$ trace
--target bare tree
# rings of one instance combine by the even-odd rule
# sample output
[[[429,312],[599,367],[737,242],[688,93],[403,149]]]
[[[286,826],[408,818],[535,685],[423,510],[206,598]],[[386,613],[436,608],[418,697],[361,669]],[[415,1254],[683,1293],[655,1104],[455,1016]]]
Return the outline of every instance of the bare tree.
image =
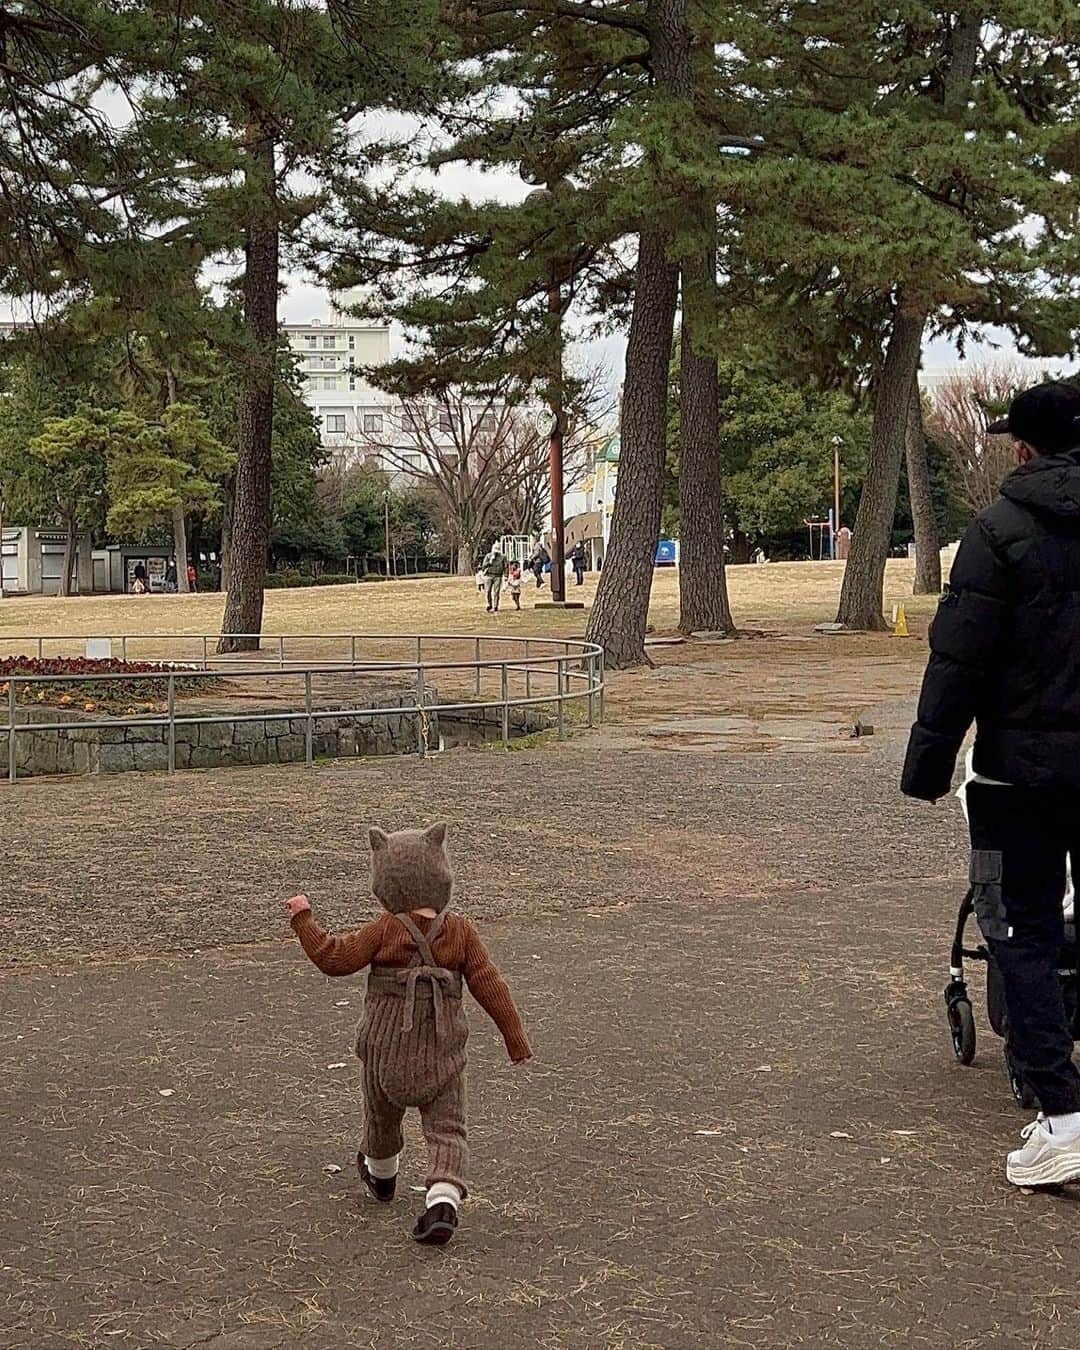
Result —
[[[995,501],[1002,480],[1016,462],[1008,438],[987,435],[987,425],[1025,383],[1024,373],[1014,362],[979,366],[956,374],[937,389],[926,417],[926,432],[947,455],[960,499],[973,514]]]
[[[494,531],[531,532],[543,518],[549,502],[547,426],[542,412],[507,402],[499,390],[479,392],[454,386],[430,394],[404,398],[399,405],[399,433],[391,442],[386,436],[364,434],[365,445],[393,472],[407,475],[430,490],[449,543],[457,575],[471,575],[485,537]],[[584,474],[585,448],[593,426],[582,417],[572,423],[565,453],[572,484]]]
[[[536,535],[550,512],[551,493],[550,460],[550,416],[545,409],[520,409],[511,427],[512,455],[518,466],[517,487],[507,497],[497,514],[497,523],[507,534]],[[579,382],[570,405],[566,408],[563,441],[563,488],[568,493],[583,482],[591,467],[592,453],[600,427],[608,421],[614,409],[614,403],[604,387],[602,373],[595,371]]]

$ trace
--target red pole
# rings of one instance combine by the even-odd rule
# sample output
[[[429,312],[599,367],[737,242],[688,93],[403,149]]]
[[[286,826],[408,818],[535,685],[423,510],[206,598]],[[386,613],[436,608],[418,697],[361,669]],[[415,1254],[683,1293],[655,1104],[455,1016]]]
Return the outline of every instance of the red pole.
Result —
[[[562,358],[560,343],[559,366],[551,400],[552,426],[549,441],[550,469],[550,490],[552,521],[551,581],[552,600],[557,603],[565,603],[566,593],[564,491],[563,441]],[[559,316],[561,309],[561,298],[558,284],[552,284],[548,294],[549,313]]]

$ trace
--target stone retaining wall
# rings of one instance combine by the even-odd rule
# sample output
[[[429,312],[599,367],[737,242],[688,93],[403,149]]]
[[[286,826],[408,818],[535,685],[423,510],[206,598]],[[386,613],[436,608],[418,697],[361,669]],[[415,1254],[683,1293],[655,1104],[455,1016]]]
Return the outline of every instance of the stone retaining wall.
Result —
[[[96,729],[79,725],[92,718],[53,708],[18,709],[19,723],[70,722],[70,729],[20,732],[16,740],[16,767],[18,777],[168,769],[168,726],[123,726]],[[253,709],[249,714],[257,720],[238,720],[176,725],[175,760],[176,768],[205,768],[305,761],[307,717],[270,710],[264,715]],[[313,718],[312,754],[317,759],[407,754],[418,751],[417,715],[393,711],[415,705],[417,692],[413,689],[365,697],[368,707],[387,710],[361,716],[330,716],[331,709],[321,708]],[[427,743],[433,750],[439,747],[438,715],[427,715]],[[0,776],[8,776],[8,735],[0,728]],[[436,691],[429,685],[425,692],[425,703],[436,703]],[[198,715],[181,703],[176,711],[179,717]]]

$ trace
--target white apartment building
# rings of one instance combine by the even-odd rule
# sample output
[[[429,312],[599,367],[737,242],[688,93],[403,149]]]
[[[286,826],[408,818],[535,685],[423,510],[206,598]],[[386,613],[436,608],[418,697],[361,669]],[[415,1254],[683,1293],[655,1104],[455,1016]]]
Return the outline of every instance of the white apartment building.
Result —
[[[335,459],[355,463],[372,460],[388,470],[392,467],[379,452],[378,446],[397,446],[401,440],[400,411],[394,397],[367,384],[359,369],[385,364],[390,358],[390,326],[355,321],[332,309],[330,319],[283,325],[301,373],[305,399],[318,421],[323,445]],[[419,455],[409,467],[421,468]]]

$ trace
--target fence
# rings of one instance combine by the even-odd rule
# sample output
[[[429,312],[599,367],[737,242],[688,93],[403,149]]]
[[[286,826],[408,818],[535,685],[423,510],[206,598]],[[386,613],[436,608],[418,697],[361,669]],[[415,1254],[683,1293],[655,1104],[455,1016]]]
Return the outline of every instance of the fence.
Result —
[[[132,634],[112,636],[0,636],[0,655],[38,656],[98,655],[119,646],[121,663],[136,659],[172,664],[168,671],[131,673],[123,669],[101,674],[12,674],[6,678],[6,724],[0,726],[0,745],[6,740],[8,779],[19,777],[19,737],[155,730],[165,747],[163,768],[176,770],[178,735],[186,728],[280,720],[302,725],[304,763],[314,763],[316,725],[391,717],[387,705],[361,695],[330,706],[319,700],[318,686],[401,677],[402,687],[412,692],[393,704],[393,717],[414,720],[416,753],[423,756],[431,752],[431,724],[438,717],[496,713],[502,745],[509,747],[513,711],[551,707],[551,724],[561,740],[567,735],[567,710],[581,710],[590,728],[604,716],[604,669],[602,648],[575,640],[465,635],[420,635],[306,634],[262,636],[260,651],[231,654],[215,653],[217,634]],[[120,680],[128,687],[145,687],[148,701],[164,692],[164,709],[121,716],[84,716],[31,721],[22,692],[68,687],[88,700],[94,687]],[[178,680],[185,695],[205,680],[218,698],[223,685],[234,684],[231,696],[251,699],[253,679],[279,685],[295,706],[280,702],[271,710],[188,711],[177,705]],[[433,681],[446,677],[459,695],[443,701]],[[452,652],[464,643],[469,655],[457,658]]]

